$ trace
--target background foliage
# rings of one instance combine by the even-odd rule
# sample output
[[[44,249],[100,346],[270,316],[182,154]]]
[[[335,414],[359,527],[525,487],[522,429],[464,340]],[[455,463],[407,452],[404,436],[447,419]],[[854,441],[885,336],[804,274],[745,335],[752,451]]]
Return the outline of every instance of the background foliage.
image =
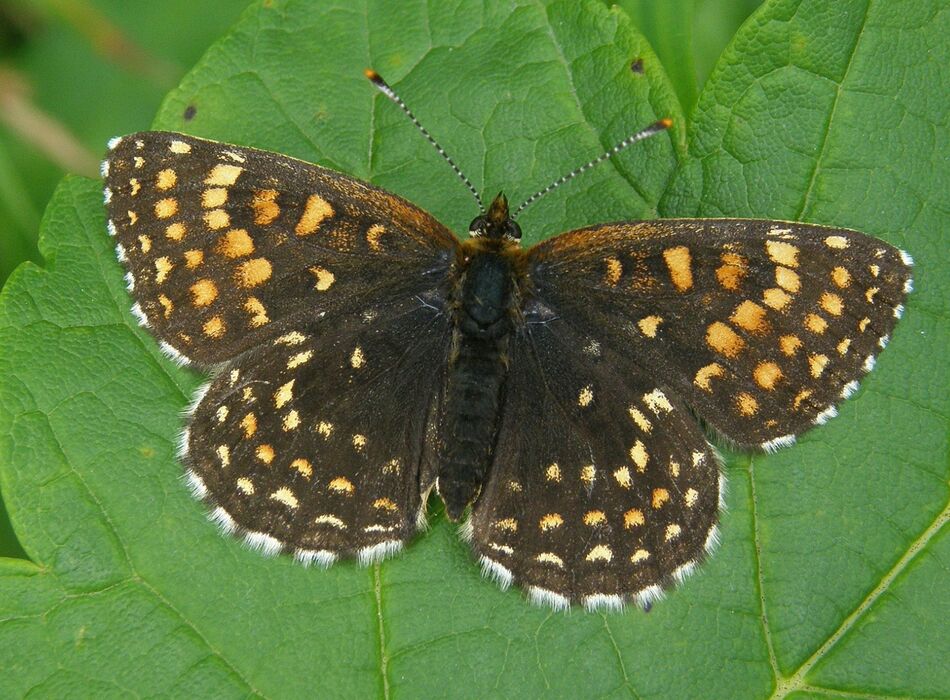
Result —
[[[554,615],[482,580],[467,550],[441,516],[400,558],[366,570],[344,563],[324,573],[261,557],[216,534],[180,483],[173,453],[182,409],[201,377],[174,367],[135,324],[104,226],[99,182],[71,177],[59,187],[42,221],[43,268],[28,264],[13,274],[0,299],[0,485],[27,558],[0,559],[0,695],[392,695],[603,695],[735,697],[948,696],[948,481],[948,384],[947,108],[949,9],[938,0],[767,1],[736,35],[700,92],[694,4],[675,3],[678,13],[651,3],[541,2],[432,4],[286,0],[255,4],[167,98],[154,125],[277,150],[370,179],[417,202],[460,231],[473,212],[464,190],[395,109],[367,86],[359,71],[369,63],[389,78],[480,187],[518,200],[641,125],[668,115],[678,124],[670,136],[642,144],[529,210],[521,223],[531,240],[574,226],[619,218],[719,214],[796,219],[858,228],[907,248],[917,258],[916,292],[888,350],[841,416],[776,456],[726,454],[730,488],[721,550],[695,577],[648,613]],[[635,28],[631,16],[649,30],[668,73]],[[139,129],[132,119],[109,130]],[[628,69],[639,57],[644,74]]]

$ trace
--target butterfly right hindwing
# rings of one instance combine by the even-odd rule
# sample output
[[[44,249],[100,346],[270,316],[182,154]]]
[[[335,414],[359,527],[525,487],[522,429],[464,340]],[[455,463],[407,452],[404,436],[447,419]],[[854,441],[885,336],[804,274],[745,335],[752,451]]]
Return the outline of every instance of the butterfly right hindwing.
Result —
[[[506,584],[514,579],[535,600],[558,608],[581,602],[590,608],[618,608],[631,599],[645,605],[660,595],[663,588],[692,569],[715,541],[720,486],[717,459],[700,428],[684,405],[638,368],[600,343],[597,336],[580,333],[564,319],[550,318],[532,321],[529,309],[526,326],[513,338],[505,407],[490,474],[472,514],[473,543],[487,572]]]

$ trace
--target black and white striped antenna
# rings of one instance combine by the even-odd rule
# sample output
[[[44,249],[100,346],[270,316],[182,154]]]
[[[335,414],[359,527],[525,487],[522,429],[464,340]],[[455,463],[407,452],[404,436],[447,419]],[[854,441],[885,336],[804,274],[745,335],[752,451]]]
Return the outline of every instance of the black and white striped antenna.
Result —
[[[422,125],[401,98],[377,72],[371,69],[365,69],[364,74],[384,95],[398,105],[427,140],[438,152],[463,182],[472,194],[477,202],[480,212],[484,212],[485,208],[478,192],[472,183],[440,145]]]
[[[600,155],[559,178],[544,188],[536,192],[516,208],[510,218],[514,219],[530,205],[567,182],[637,142],[667,130],[672,126],[672,120],[665,118],[627,137]],[[470,191],[475,199],[481,212],[485,211],[480,195],[469,179],[419,121],[401,98],[377,72],[371,69],[365,69],[364,74],[383,94],[399,106],[425,138],[437,151],[449,165]]]
[[[672,119],[661,119],[648,127],[630,135],[600,155],[559,178],[546,187],[536,192],[515,209],[510,218],[514,219],[528,206],[572,179],[635,143],[664,131],[672,126]]]

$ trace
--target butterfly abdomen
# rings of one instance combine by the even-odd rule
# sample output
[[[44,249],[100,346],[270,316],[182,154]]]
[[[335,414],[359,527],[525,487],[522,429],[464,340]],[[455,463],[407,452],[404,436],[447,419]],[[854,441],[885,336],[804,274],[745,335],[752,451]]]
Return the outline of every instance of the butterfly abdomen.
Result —
[[[477,496],[490,463],[502,406],[502,394],[507,373],[507,351],[509,334],[512,328],[512,305],[517,303],[511,260],[496,252],[478,252],[463,262],[464,268],[453,295],[454,325],[453,351],[450,361],[440,443],[439,491],[450,517],[456,519]]]

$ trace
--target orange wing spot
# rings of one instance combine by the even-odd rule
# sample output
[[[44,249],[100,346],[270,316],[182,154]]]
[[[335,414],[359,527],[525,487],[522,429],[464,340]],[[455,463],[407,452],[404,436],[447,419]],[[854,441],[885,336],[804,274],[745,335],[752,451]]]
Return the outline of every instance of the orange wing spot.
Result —
[[[136,212],[129,210],[127,213],[129,219],[130,225],[135,225],[138,219],[138,216]]]
[[[209,209],[220,207],[224,205],[227,200],[227,189],[223,188],[209,188],[202,193],[202,207]]]
[[[866,329],[870,322],[869,318],[865,317],[860,320],[858,324],[858,328],[859,332],[863,333]]]
[[[209,185],[221,187],[226,187],[234,185],[239,175],[243,172],[243,168],[228,164],[217,164],[210,172],[204,182]]]
[[[592,465],[587,465],[581,468],[580,477],[581,481],[590,486],[593,484],[596,474],[596,468]]]
[[[185,154],[190,153],[191,149],[191,145],[185,142],[179,140],[175,140],[170,143],[169,148],[170,151],[177,154]]]
[[[518,526],[517,521],[513,518],[506,518],[504,519],[496,520],[491,524],[495,527],[499,529],[508,531],[513,532],[517,531]]]
[[[281,408],[293,399],[293,387],[296,380],[292,379],[281,386],[274,394],[274,402],[275,408]]]
[[[359,434],[354,434],[352,438],[352,444],[355,449],[359,451],[363,450],[367,443],[367,439],[365,435]]]
[[[165,235],[169,240],[179,241],[183,239],[186,233],[186,227],[181,223],[171,223],[165,230]]]
[[[786,307],[791,302],[792,298],[782,289],[777,287],[767,289],[763,294],[763,301],[766,305],[775,310],[780,311]]]
[[[808,360],[811,374],[815,379],[821,376],[829,362],[828,356],[821,354],[814,354],[809,356]]]
[[[340,476],[331,480],[328,485],[328,488],[332,491],[343,494],[350,495],[355,491],[354,485],[345,477]]]
[[[397,504],[389,498],[381,498],[374,500],[372,507],[381,510],[385,510],[389,512],[396,512],[398,508]]]
[[[321,421],[317,424],[316,429],[319,434],[325,438],[329,438],[334,428],[333,424],[325,421]]]
[[[828,247],[836,249],[844,249],[849,246],[849,242],[845,237],[841,236],[827,236],[824,242]]]
[[[156,178],[155,185],[158,190],[165,191],[175,186],[177,182],[177,177],[176,172],[172,169],[163,169],[157,173]]]
[[[141,185],[136,178],[130,178],[131,193],[130,191],[131,196],[136,196],[141,189]]]
[[[196,249],[185,251],[184,255],[187,269],[195,269],[203,263],[204,252]]]
[[[658,415],[661,410],[668,413],[672,411],[673,407],[664,393],[659,389],[655,389],[651,392],[643,395],[643,401],[648,408]]]
[[[741,283],[747,272],[747,262],[743,257],[734,253],[723,253],[721,257],[723,264],[716,269],[716,277],[722,287],[734,291],[740,287]]]
[[[307,337],[298,331],[293,331],[277,338],[275,342],[292,346],[301,344],[306,341]]]
[[[265,258],[255,258],[241,264],[237,269],[237,283],[241,286],[247,288],[253,287],[261,284],[270,279],[272,272],[272,267],[270,262]]]
[[[520,493],[523,489],[521,484],[516,481],[512,480],[507,483],[508,490],[512,492],[516,492]]]
[[[397,458],[392,459],[384,465],[382,470],[384,474],[394,473],[398,475],[401,471],[401,461]]]
[[[230,448],[226,445],[219,445],[216,450],[217,456],[218,454],[220,460],[223,467],[228,467],[230,464]]]
[[[650,315],[640,320],[637,324],[641,332],[646,336],[650,338],[655,338],[657,333],[658,328],[663,319],[662,317],[655,315]]]
[[[631,418],[638,427],[645,433],[650,433],[652,429],[652,424],[646,416],[638,409],[636,407],[630,406],[628,408],[628,412]]]
[[[302,458],[298,458],[291,461],[290,467],[294,469],[303,476],[308,479],[310,479],[313,473],[313,469],[312,464],[307,460]]]
[[[705,391],[712,392],[711,379],[725,376],[725,370],[723,366],[717,363],[712,363],[699,369],[694,378],[694,384]]]
[[[642,511],[635,509],[631,509],[624,513],[624,526],[626,529],[630,529],[636,526],[641,526],[646,522]]]
[[[606,267],[604,278],[605,284],[612,287],[616,286],[622,277],[623,268],[620,260],[615,257],[609,257],[604,260]]]
[[[217,253],[229,258],[236,258],[245,256],[254,252],[254,245],[250,236],[246,230],[242,229],[232,229],[220,237],[217,242],[216,249]]]
[[[625,489],[629,489],[632,485],[632,481],[629,469],[626,467],[621,467],[613,472],[613,475],[618,484]]]
[[[668,541],[675,539],[679,537],[682,531],[681,525],[673,523],[667,526],[665,533],[665,539]]]
[[[646,560],[651,556],[648,550],[641,548],[636,550],[630,558],[631,563],[636,564]]]
[[[313,355],[313,351],[307,350],[296,354],[290,357],[287,362],[287,369],[293,369],[309,361]]]
[[[825,292],[820,299],[820,307],[828,313],[835,316],[841,315],[843,308],[843,301],[839,295]]]
[[[638,472],[644,473],[649,460],[649,454],[644,443],[638,439],[630,450],[629,455],[635,466]]]
[[[590,405],[594,397],[593,391],[591,385],[587,385],[582,388],[578,395],[577,404],[582,407],[586,407]]]
[[[686,491],[684,495],[684,502],[687,507],[691,508],[697,503],[698,499],[698,493],[696,489],[691,488]]]
[[[269,189],[255,191],[251,204],[254,211],[254,220],[255,224],[266,226],[272,223],[280,215],[280,206],[275,202],[278,195],[278,190]]]
[[[193,306],[202,307],[207,306],[214,302],[218,295],[218,291],[216,286],[212,280],[208,279],[201,279],[194,283],[190,288]]]
[[[562,568],[564,567],[564,560],[552,552],[542,552],[534,558],[540,563],[549,563]]]
[[[584,516],[583,521],[587,526],[597,526],[606,523],[607,519],[605,513],[599,510],[588,511]]]
[[[155,279],[156,283],[161,284],[165,281],[172,270],[174,266],[168,257],[163,256],[155,260],[154,264],[156,271],[156,275]]]
[[[768,331],[769,326],[765,318],[766,310],[751,300],[746,300],[739,304],[736,308],[731,317],[732,322],[739,327],[754,333],[764,333]]]
[[[353,351],[350,358],[350,365],[355,369],[359,369],[365,365],[366,361],[365,355],[361,347],[357,346]]]
[[[172,301],[164,294],[160,294],[158,298],[159,302],[163,308],[163,315],[166,319],[170,317],[174,309],[174,305]]]
[[[267,444],[263,444],[256,447],[255,454],[257,459],[266,464],[270,464],[273,460],[275,456],[275,452],[271,445]]]
[[[319,291],[326,291],[335,283],[335,275],[327,269],[323,267],[316,266],[310,268],[310,272],[314,274],[316,278],[315,288]]]
[[[797,257],[799,250],[796,246],[782,241],[768,240],[766,243],[766,250],[768,255],[775,263],[789,267],[798,267]]]
[[[144,166],[145,162],[144,158],[140,156],[135,156],[133,159],[134,167],[138,169]]]
[[[270,321],[267,315],[266,309],[261,301],[255,297],[248,297],[244,304],[244,308],[246,312],[252,315],[249,324],[256,328],[266,324]]]
[[[665,249],[663,255],[665,261],[667,265],[672,283],[681,293],[691,289],[693,282],[691,267],[691,255],[688,247],[684,246],[677,246],[677,247]]]
[[[736,396],[736,405],[740,414],[747,417],[755,415],[758,409],[758,402],[753,396],[743,391]]]
[[[876,264],[872,264],[868,268],[874,278],[878,277],[880,272],[880,267]]]
[[[552,463],[546,468],[545,473],[547,481],[552,481],[558,483],[561,481],[561,471],[559,465],[556,463]]]
[[[270,494],[269,498],[283,504],[292,509],[295,509],[299,507],[299,503],[292,490],[286,487],[282,487]]]
[[[654,509],[660,509],[670,498],[668,490],[664,488],[657,488],[653,490],[652,495],[651,504]]]
[[[204,216],[204,220],[207,227],[212,230],[217,230],[225,228],[230,225],[230,216],[224,209],[214,209],[207,212]]]
[[[680,466],[678,462],[671,460],[669,467],[670,474],[675,478],[678,478],[680,474]]]
[[[203,331],[205,335],[214,339],[219,339],[226,333],[226,325],[222,317],[218,316],[213,316],[203,324]]]
[[[176,199],[172,198],[167,198],[157,201],[154,208],[156,217],[161,219],[168,218],[174,215],[178,212],[178,203]]]
[[[836,347],[838,354],[844,355],[848,352],[851,342],[852,342],[850,338],[844,338]]]
[[[257,427],[257,420],[255,414],[251,413],[247,413],[240,423],[240,427],[242,428],[245,438],[251,438],[256,433]]]
[[[808,330],[816,334],[822,334],[827,329],[828,325],[824,318],[816,314],[809,314],[805,316],[804,327]]]
[[[236,487],[246,495],[253,495],[255,492],[255,488],[252,481],[246,477],[241,477],[236,480]]]
[[[866,291],[865,297],[868,303],[873,303],[874,298],[880,290],[878,287],[871,287]]]
[[[375,224],[370,226],[366,233],[366,238],[368,246],[375,252],[381,252],[383,248],[380,242],[382,236],[385,232],[385,227],[379,224]]]
[[[785,335],[780,337],[779,342],[779,347],[784,354],[788,356],[794,356],[798,349],[800,349],[803,343],[797,336],[791,335]]]
[[[152,242],[150,237],[146,235],[140,235],[138,238],[140,244],[140,248],[143,253],[147,253],[150,252],[152,246]]]
[[[786,267],[778,266],[775,272],[776,284],[791,293],[799,293],[801,286],[801,282],[798,273]]]
[[[838,266],[832,270],[831,275],[832,280],[839,288],[845,288],[849,286],[851,282],[851,275],[844,267]]]
[[[586,561],[599,561],[610,562],[613,556],[612,550],[606,545],[597,545],[590,550],[586,557]]]
[[[311,194],[305,205],[304,211],[295,228],[295,232],[300,236],[309,235],[316,231],[322,222],[328,218],[334,216],[334,211],[329,202],[316,194]]]
[[[807,389],[806,389],[799,392],[795,397],[793,401],[793,409],[798,410],[803,402],[807,399],[812,395],[812,391]]]
[[[723,322],[716,321],[709,325],[707,329],[706,338],[707,345],[715,351],[729,358],[735,358],[742,350],[745,344],[741,337],[736,334],[734,330]]]
[[[546,531],[560,527],[564,523],[562,516],[557,513],[550,513],[542,517],[539,522],[539,526],[542,531]]]
[[[769,361],[765,361],[759,363],[755,368],[753,374],[755,382],[762,388],[768,390],[772,390],[778,382],[782,379],[783,375],[782,371],[776,363]]]

